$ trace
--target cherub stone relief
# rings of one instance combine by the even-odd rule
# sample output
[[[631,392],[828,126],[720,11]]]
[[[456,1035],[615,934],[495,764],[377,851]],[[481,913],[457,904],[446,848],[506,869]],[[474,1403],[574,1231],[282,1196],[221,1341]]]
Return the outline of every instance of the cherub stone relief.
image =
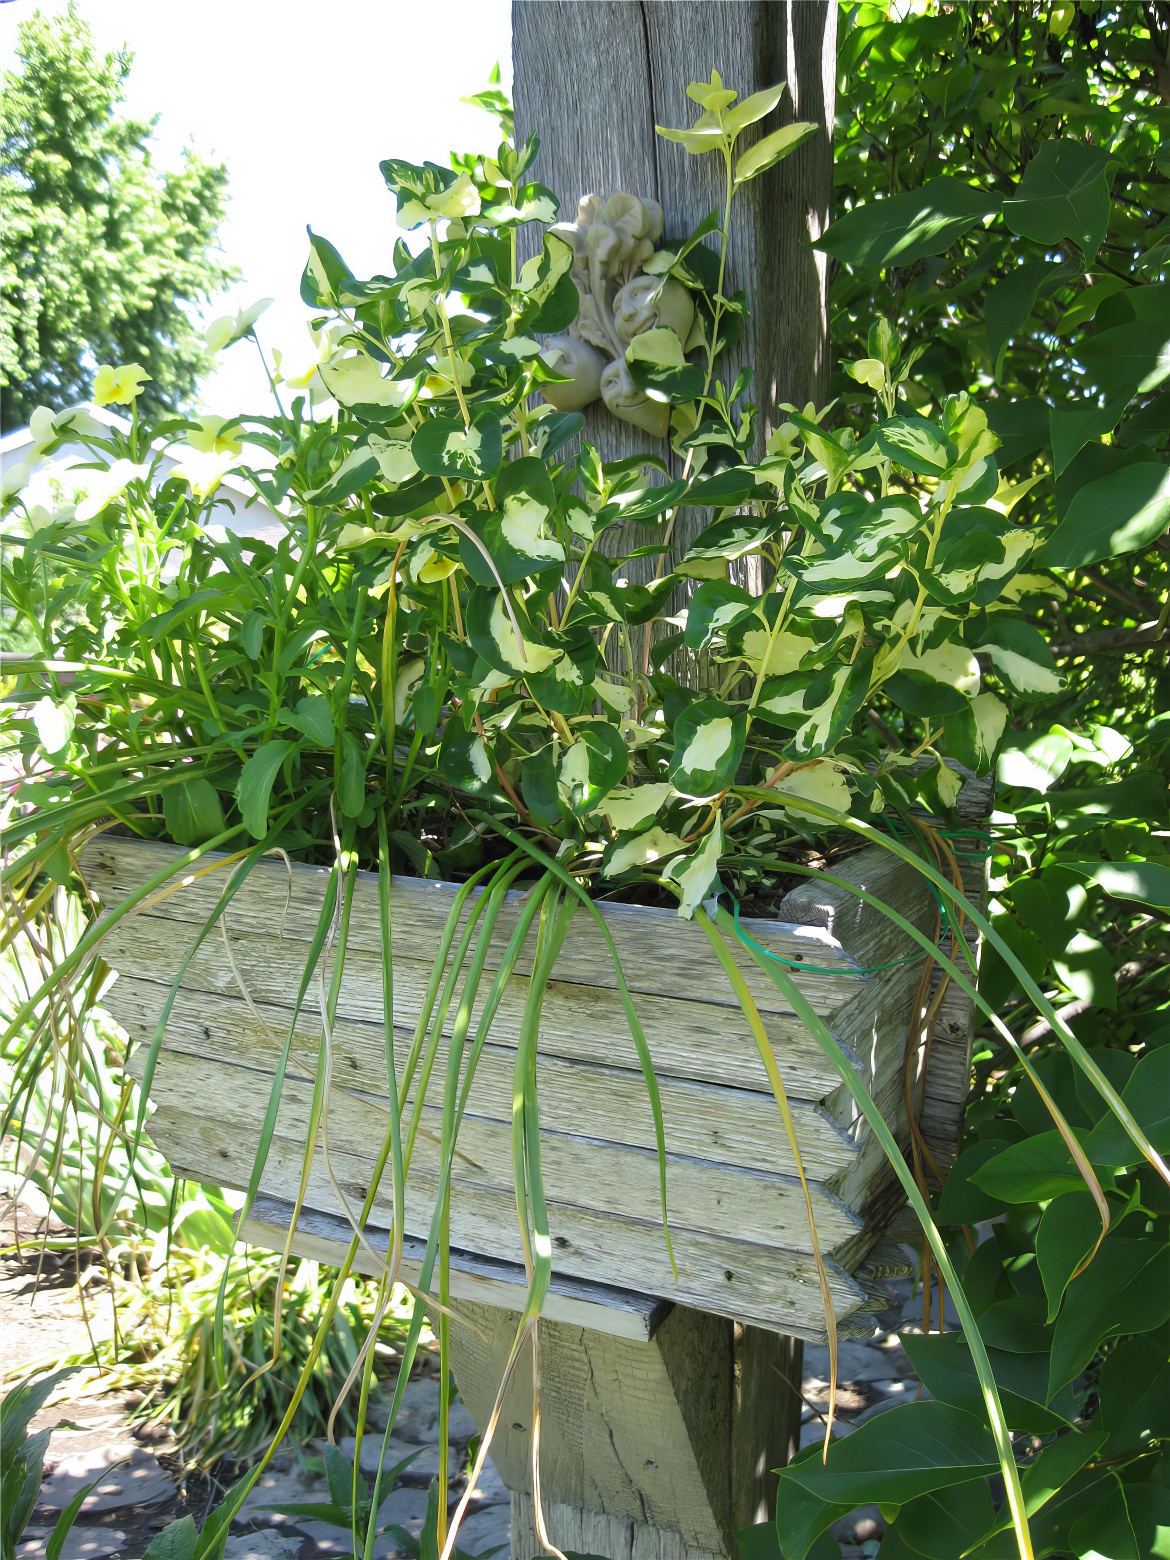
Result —
[[[544,397],[561,411],[580,410],[600,398],[614,415],[659,438],[667,436],[671,407],[648,396],[634,384],[626,362],[626,349],[636,336],[653,329],[671,329],[685,350],[694,320],[694,306],[689,291],[677,281],[643,272],[663,233],[663,213],[659,203],[618,192],[605,201],[589,194],[580,200],[576,222],[558,224],[551,230],[572,245],[575,257],[572,274],[581,299],[579,315],[566,332],[548,339],[543,356],[568,382],[543,386]]]

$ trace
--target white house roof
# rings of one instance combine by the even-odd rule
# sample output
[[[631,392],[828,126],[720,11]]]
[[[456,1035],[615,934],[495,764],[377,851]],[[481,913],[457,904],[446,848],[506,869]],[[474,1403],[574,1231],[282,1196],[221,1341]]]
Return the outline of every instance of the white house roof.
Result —
[[[228,475],[219,483],[209,515],[209,528],[213,534],[220,528],[275,543],[288,532],[284,521],[240,482]],[[59,478],[72,466],[93,460],[92,452],[79,442],[65,443],[50,455],[43,457],[34,471],[33,482],[55,476]],[[22,427],[0,438],[0,470],[6,471],[29,458],[33,443],[31,431]],[[113,429],[129,432],[131,422],[106,408],[87,403],[82,409],[92,418]],[[162,452],[160,470],[167,475],[180,463],[180,457],[168,451]]]

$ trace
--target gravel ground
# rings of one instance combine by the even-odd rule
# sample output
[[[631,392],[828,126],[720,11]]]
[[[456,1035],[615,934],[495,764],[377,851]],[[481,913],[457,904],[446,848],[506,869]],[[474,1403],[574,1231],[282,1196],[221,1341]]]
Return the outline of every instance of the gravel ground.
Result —
[[[60,1560],[139,1560],[155,1531],[188,1512],[199,1522],[220,1496],[222,1487],[200,1470],[186,1470],[167,1433],[132,1427],[129,1421],[138,1399],[123,1393],[102,1393],[98,1382],[77,1398],[51,1405],[35,1419],[33,1429],[53,1426],[40,1501],[17,1555],[32,1560],[42,1557],[55,1516],[83,1484],[106,1475],[85,1503]],[[0,1360],[6,1385],[64,1348],[75,1350],[85,1344],[86,1328],[71,1258],[46,1258],[38,1277],[36,1258],[0,1258]],[[319,1521],[289,1517],[263,1507],[329,1500],[323,1477],[305,1468],[291,1451],[278,1455],[252,1492],[227,1542],[225,1560],[304,1560],[349,1552],[348,1534]],[[840,1346],[837,1435],[846,1436],[868,1419],[913,1398],[921,1389],[900,1342],[899,1332],[921,1330],[920,1304],[909,1301],[896,1330]],[[381,1519],[417,1536],[425,1515],[428,1483],[436,1470],[438,1382],[432,1368],[409,1383],[387,1462],[418,1453],[382,1508]],[[508,1545],[509,1494],[490,1465],[461,1531],[460,1549],[475,1556]],[[801,1444],[806,1446],[822,1437],[828,1396],[828,1350],[805,1347]],[[876,1507],[859,1509],[834,1526],[845,1560],[872,1560],[884,1526]],[[461,1495],[467,1442],[476,1429],[460,1404],[452,1414],[452,1499]],[[108,1300],[94,1284],[86,1301],[91,1329],[109,1326]],[[363,1445],[362,1468],[372,1473],[379,1450],[368,1441]],[[387,1535],[375,1550],[377,1560],[402,1553]],[[11,1244],[11,1223],[0,1236],[0,1246]],[[342,1447],[352,1456],[352,1440]]]

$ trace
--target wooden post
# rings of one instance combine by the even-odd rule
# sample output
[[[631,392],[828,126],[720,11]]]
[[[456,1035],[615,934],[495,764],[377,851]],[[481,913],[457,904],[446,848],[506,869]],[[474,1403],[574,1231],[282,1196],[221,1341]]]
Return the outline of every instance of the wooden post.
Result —
[[[778,110],[753,133],[764,134],[795,117],[821,122],[824,133],[745,191],[736,204],[729,255],[731,284],[747,293],[753,323],[740,352],[756,369],[751,395],[760,406],[760,439],[782,418],[777,403],[827,399],[826,261],[808,246],[829,222],[835,67],[836,0],[640,0],[516,0],[513,6],[514,87],[518,136],[537,131],[542,144],[533,175],[555,190],[564,220],[572,220],[580,196],[621,191],[657,200],[664,209],[667,238],[684,236],[723,201],[722,170],[716,159],[694,157],[656,135],[654,125],[687,126],[698,112],[685,87],[715,69],[743,96],[784,79],[790,88]],[[628,1560],[703,1560],[732,1553],[734,1531],[774,1514],[777,1468],[788,1460],[798,1441],[802,1344],[795,1339],[676,1306],[647,1341],[551,1322],[541,1322],[541,1492],[550,1539],[562,1549]],[[541,1551],[534,1520],[531,1473],[531,1363],[513,1382],[493,1451],[513,1497],[512,1560],[530,1560]],[[481,1309],[479,1334],[464,1326],[453,1331],[456,1375],[468,1406],[481,1423],[490,1411],[517,1320],[510,1312]],[[645,451],[648,436],[613,417],[599,404],[587,413],[587,435],[607,460]],[[703,521],[694,518],[675,535],[682,547]]]
[[[716,69],[742,96],[784,80],[789,89],[777,109],[745,137],[744,144],[796,118],[820,123],[825,131],[736,196],[729,251],[730,285],[745,291],[754,323],[728,369],[731,379],[745,360],[755,367],[749,397],[759,404],[761,442],[778,420],[777,404],[825,403],[828,390],[826,256],[808,246],[828,225],[832,186],[831,133],[835,103],[836,9],[832,0],[549,0],[513,0],[514,94],[518,137],[537,132],[542,146],[532,173],[559,196],[562,220],[573,220],[580,196],[621,191],[657,200],[664,210],[666,239],[685,236],[724,201],[722,160],[694,155],[655,134],[655,125],[689,126],[699,111],[685,87]],[[655,441],[596,405],[586,412],[586,435],[606,459],[619,459],[653,449]],[[674,537],[682,549],[710,517],[692,509],[682,516]],[[650,578],[655,560],[635,560],[626,571],[629,579]],[[644,528],[631,528],[630,549],[645,544]]]

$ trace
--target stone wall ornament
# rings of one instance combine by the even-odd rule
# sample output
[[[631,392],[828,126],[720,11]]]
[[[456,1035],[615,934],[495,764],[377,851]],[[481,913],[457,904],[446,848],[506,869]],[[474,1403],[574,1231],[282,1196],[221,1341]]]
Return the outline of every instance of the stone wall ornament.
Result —
[[[615,416],[663,439],[669,431],[670,405],[637,388],[627,366],[627,351],[636,337],[651,331],[670,330],[684,352],[694,323],[694,303],[686,287],[671,278],[648,274],[645,269],[662,237],[664,218],[659,203],[617,192],[604,201],[591,193],[580,200],[576,222],[556,224],[551,231],[569,243],[575,252],[572,275],[581,299],[579,314],[567,331],[549,338],[542,355],[551,368],[566,376],[566,382],[543,386],[544,398],[561,411],[579,411],[600,398]]]

